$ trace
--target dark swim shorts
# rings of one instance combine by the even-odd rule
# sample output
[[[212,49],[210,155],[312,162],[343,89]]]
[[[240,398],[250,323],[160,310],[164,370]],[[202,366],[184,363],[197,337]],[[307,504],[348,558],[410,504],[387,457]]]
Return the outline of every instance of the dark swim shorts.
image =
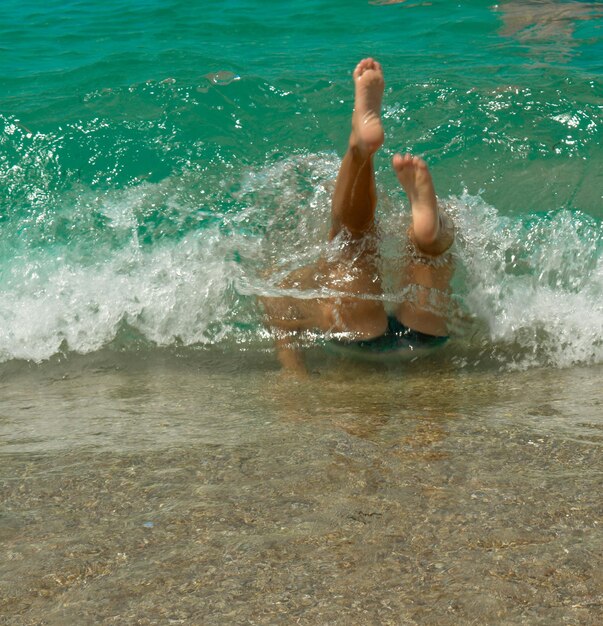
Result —
[[[448,340],[448,336],[435,336],[416,331],[405,326],[394,316],[388,316],[388,323],[386,331],[381,336],[366,340],[330,339],[331,343],[338,347],[349,348],[375,354],[385,354],[394,352],[423,350],[441,346]]]

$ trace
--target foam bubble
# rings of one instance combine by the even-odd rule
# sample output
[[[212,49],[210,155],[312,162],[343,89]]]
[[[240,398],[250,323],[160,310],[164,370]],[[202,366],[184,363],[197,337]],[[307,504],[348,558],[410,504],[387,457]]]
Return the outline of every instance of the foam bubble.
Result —
[[[103,229],[121,232],[119,236],[104,236],[100,231],[92,241],[76,231],[67,245],[28,247],[3,263],[3,279],[0,289],[0,360],[21,359],[41,361],[65,349],[85,353],[97,350],[113,340],[125,326],[134,329],[148,341],[158,345],[201,344],[219,341],[227,332],[240,305],[241,297],[235,288],[244,271],[235,258],[236,248],[250,245],[234,232],[225,236],[217,224],[176,237],[157,238],[150,246],[139,241],[140,205],[165,192],[159,185],[144,184],[144,188],[136,187],[109,194],[96,207],[108,220]]]
[[[328,253],[327,238],[331,191],[340,160],[333,154],[296,154],[238,174],[231,171],[232,180],[215,185],[209,194],[198,183],[203,173],[191,170],[156,183],[144,182],[98,196],[91,190],[54,191],[55,214],[63,219],[63,237],[11,249],[1,269],[0,302],[0,360],[44,360],[62,351],[93,352],[118,339],[127,350],[133,330],[137,338],[161,346],[211,344],[234,340],[264,347],[267,337],[256,301],[258,295],[273,295],[282,277]],[[457,226],[455,296],[460,309],[453,321],[457,344],[475,361],[485,351],[505,368],[603,363],[603,225],[585,214],[561,209],[522,217],[504,217],[480,197],[466,194],[446,201]],[[400,191],[380,188],[380,212],[386,247],[403,232]],[[385,261],[394,265],[400,242],[386,250]],[[49,233],[49,217],[40,212],[41,233]],[[23,224],[13,223],[10,232],[17,233]],[[299,293],[298,297],[315,297],[320,294]]]
[[[599,363],[603,361],[603,262],[601,256],[602,226],[584,214],[561,210],[515,219],[502,217],[482,200],[466,194],[450,204],[459,227],[458,250],[463,284],[457,286],[466,309],[487,326],[490,342],[508,347],[503,357],[516,366],[547,365],[563,367],[575,364]]]

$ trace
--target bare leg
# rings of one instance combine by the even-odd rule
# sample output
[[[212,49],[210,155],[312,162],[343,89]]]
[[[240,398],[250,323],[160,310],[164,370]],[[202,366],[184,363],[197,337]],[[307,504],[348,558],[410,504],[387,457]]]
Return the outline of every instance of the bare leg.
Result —
[[[383,74],[380,64],[369,58],[359,62],[353,73],[355,88],[355,103],[348,149],[343,159],[337,179],[332,204],[332,225],[330,235],[332,239],[344,227],[353,238],[361,237],[372,230],[377,199],[375,185],[373,166],[373,155],[383,143],[384,135],[380,117],[381,102],[384,86]]]
[[[337,297],[302,299],[292,297],[262,298],[268,324],[274,329],[279,359],[285,368],[301,371],[303,364],[295,346],[297,333],[312,329],[350,333],[354,338],[365,339],[382,334],[387,326],[387,318],[381,299],[381,287],[374,229],[374,218],[377,199],[373,167],[373,155],[383,143],[384,136],[380,115],[384,81],[381,66],[371,58],[360,61],[353,72],[355,87],[355,103],[348,149],[342,161],[332,201],[330,240],[342,233],[345,238],[337,259],[323,260],[315,267],[300,268],[285,279],[281,286],[317,290],[326,287],[342,294]]]
[[[398,178],[410,201],[412,214],[412,238],[420,250],[429,255],[439,255],[446,251],[453,242],[453,230],[446,215],[439,209],[432,179],[426,163],[421,158],[407,154],[403,156],[396,154],[393,159],[393,166]]]
[[[329,264],[325,272],[327,276],[326,285],[340,292],[342,297],[325,300],[330,329],[340,332],[348,332],[357,338],[367,339],[382,334],[387,326],[387,317],[380,297],[382,290],[378,267],[378,253],[374,225],[374,219],[377,200],[373,164],[373,156],[383,143],[384,135],[381,119],[381,103],[384,87],[383,73],[380,64],[369,57],[359,62],[353,73],[355,88],[355,101],[348,149],[342,161],[332,201],[332,221],[330,238],[337,236],[341,231],[347,241],[340,252],[339,260]]]
[[[448,216],[439,208],[432,179],[426,163],[421,159],[407,154],[403,156],[396,154],[393,159],[393,166],[398,178],[410,201],[412,214],[412,225],[409,231],[409,237],[416,250],[410,256],[401,280],[402,287],[413,287],[413,297],[399,306],[396,312],[398,319],[409,328],[428,334],[438,336],[448,335],[446,320],[450,303],[449,295],[451,278],[453,273],[452,261],[446,257],[441,257],[451,245],[454,239],[454,228]]]

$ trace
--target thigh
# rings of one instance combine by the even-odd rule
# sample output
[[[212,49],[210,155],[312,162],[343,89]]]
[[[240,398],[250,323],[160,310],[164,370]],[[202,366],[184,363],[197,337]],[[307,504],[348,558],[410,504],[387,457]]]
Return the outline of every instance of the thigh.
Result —
[[[421,262],[410,262],[403,271],[400,285],[405,296],[404,301],[396,308],[396,318],[411,329],[435,336],[444,336],[448,334],[447,326],[450,304],[450,282],[453,272],[453,266],[451,260],[440,257],[433,264]]]
[[[322,283],[328,293],[327,305],[331,329],[336,332],[349,332],[362,339],[372,338],[385,332],[387,325],[387,316],[383,301],[383,294],[380,270],[380,261],[377,251],[377,241],[367,237],[363,239],[344,242],[333,258],[324,261],[321,270],[323,276]]]
[[[289,273],[279,285],[285,292],[279,296],[262,298],[269,324],[283,329],[300,330],[317,330],[324,332],[350,333],[354,338],[367,339],[383,334],[387,326],[387,315],[384,307],[380,271],[380,261],[377,252],[378,241],[373,237],[337,242],[337,248],[314,264],[299,268]]]

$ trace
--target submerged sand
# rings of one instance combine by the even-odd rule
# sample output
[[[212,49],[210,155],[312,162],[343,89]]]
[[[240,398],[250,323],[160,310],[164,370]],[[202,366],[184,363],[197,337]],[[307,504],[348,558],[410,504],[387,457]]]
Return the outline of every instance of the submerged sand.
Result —
[[[436,365],[408,364],[395,368],[314,359],[315,374],[305,383],[281,377],[269,355],[240,353],[237,358],[217,352],[186,354],[95,355],[39,366],[7,366],[0,372],[0,473],[2,493],[0,516],[0,625],[132,624],[403,624],[600,624],[603,618],[602,499],[603,392],[601,367],[515,372],[456,370]]]

